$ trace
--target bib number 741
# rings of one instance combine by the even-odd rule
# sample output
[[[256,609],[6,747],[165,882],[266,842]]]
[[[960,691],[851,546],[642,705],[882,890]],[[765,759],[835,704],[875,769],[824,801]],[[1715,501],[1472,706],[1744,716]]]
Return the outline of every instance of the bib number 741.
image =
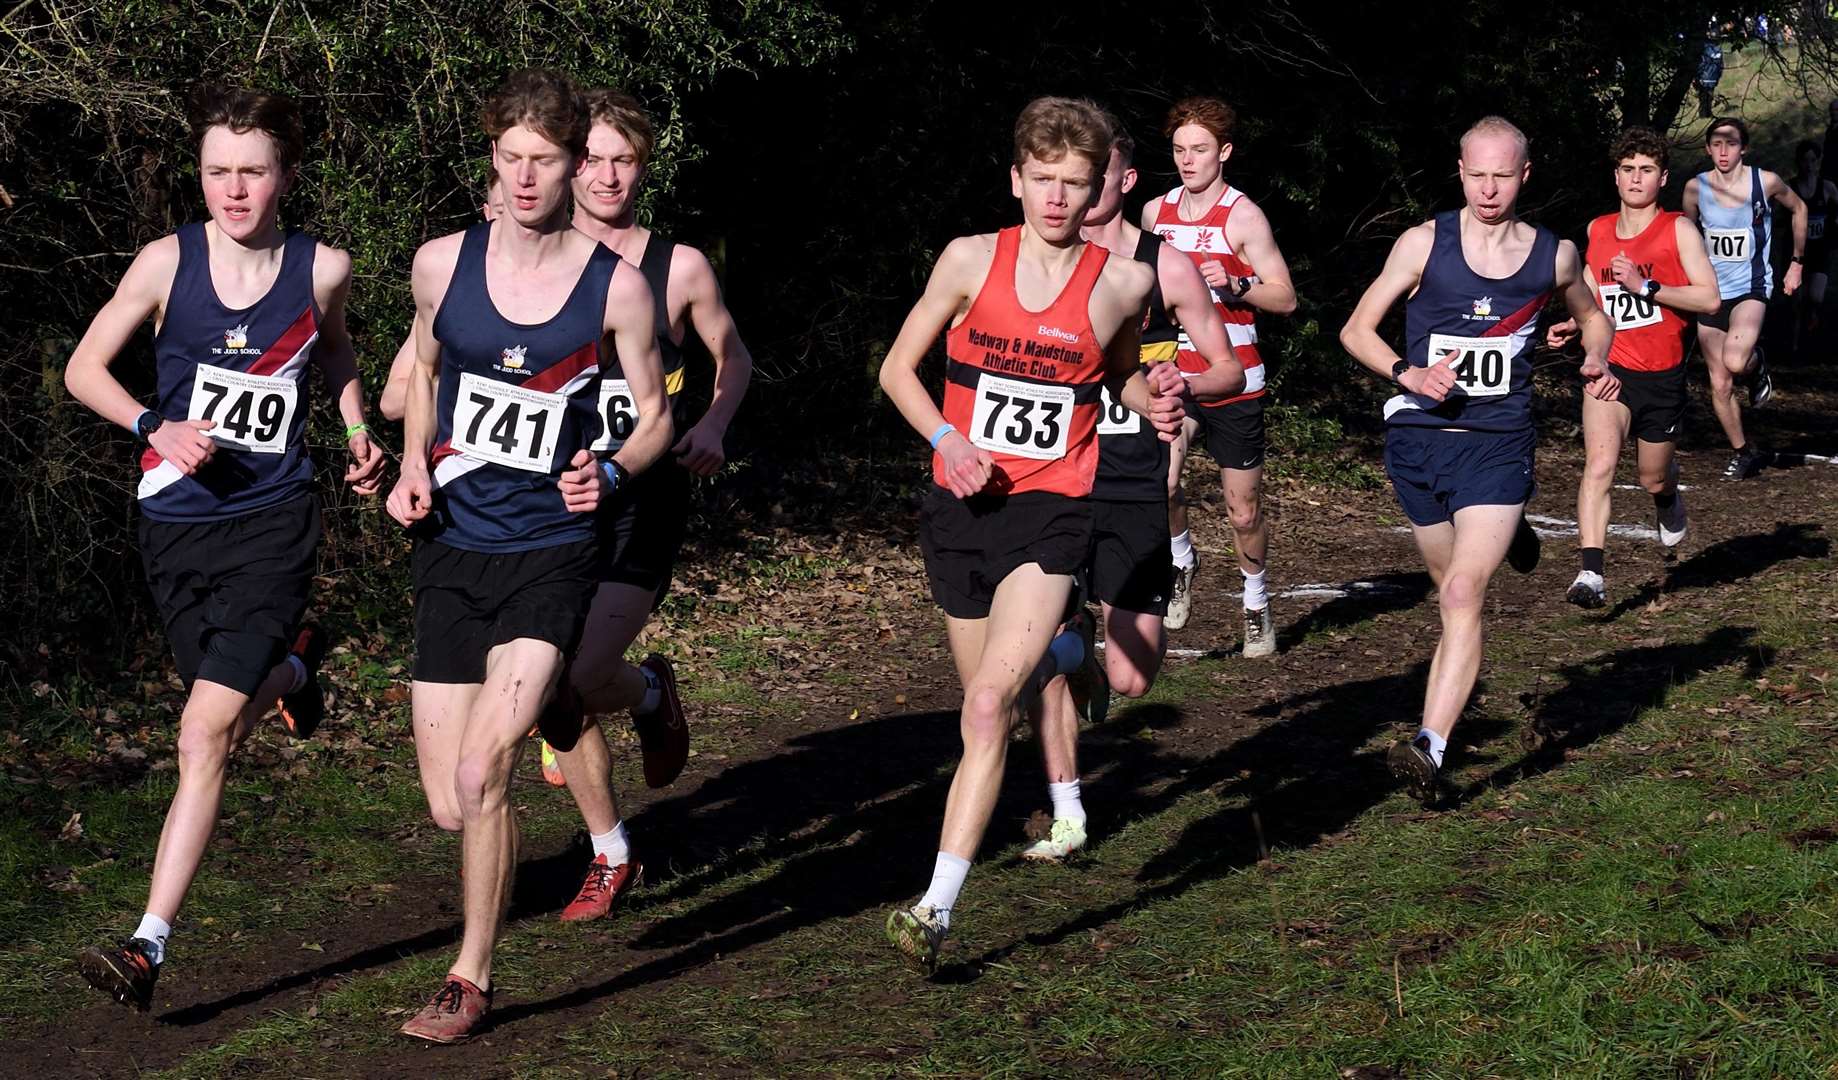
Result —
[[[538,473],[552,473],[567,399],[562,395],[536,391],[480,377],[472,373],[462,373],[454,406],[452,441],[454,448],[471,456],[511,468]]]

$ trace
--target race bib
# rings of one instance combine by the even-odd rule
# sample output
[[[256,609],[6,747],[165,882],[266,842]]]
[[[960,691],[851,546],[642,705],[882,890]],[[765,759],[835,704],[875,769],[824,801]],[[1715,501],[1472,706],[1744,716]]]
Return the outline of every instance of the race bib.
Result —
[[[985,373],[980,376],[975,398],[971,438],[973,444],[988,451],[1040,460],[1057,460],[1067,454],[1068,426],[1074,407],[1074,389],[1069,386],[1042,385],[1007,379]]]
[[[1752,229],[1709,229],[1704,232],[1709,256],[1714,262],[1747,262],[1751,257]]]
[[[1452,361],[1456,389],[1470,397],[1486,397],[1503,396],[1509,392],[1511,368],[1506,351],[1510,342],[1502,337],[1464,337],[1431,333],[1429,344],[1428,365],[1433,366],[1444,362],[1444,355],[1452,351],[1459,353]]]
[[[1822,240],[1825,229],[1825,218],[1823,214],[1809,216],[1808,221],[1807,236],[1808,240]]]
[[[1601,304],[1617,331],[1634,329],[1658,324],[1663,320],[1656,301],[1625,290],[1617,283],[1606,283],[1599,286]]]
[[[189,419],[215,421],[215,426],[206,433],[217,444],[257,453],[276,454],[284,453],[298,401],[298,384],[292,379],[240,372],[200,363],[196,369],[190,402]]]
[[[598,413],[603,421],[603,429],[599,438],[589,448],[597,452],[618,450],[634,431],[639,415],[628,381],[620,379],[602,379]]]
[[[462,372],[454,408],[452,446],[468,455],[510,468],[539,473],[552,473],[567,398],[558,394],[535,391]]]
[[[1142,416],[1113,398],[1108,386],[1101,386],[1100,414],[1097,429],[1098,435],[1131,435],[1139,433],[1142,429]]]

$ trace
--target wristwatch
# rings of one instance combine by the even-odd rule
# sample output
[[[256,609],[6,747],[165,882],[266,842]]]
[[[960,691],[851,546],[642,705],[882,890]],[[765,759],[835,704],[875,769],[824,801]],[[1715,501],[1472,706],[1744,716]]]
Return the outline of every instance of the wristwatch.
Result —
[[[616,460],[608,459],[602,463],[602,470],[606,477],[611,491],[616,492],[625,487],[630,482],[630,472]]]
[[[1394,382],[1398,382],[1402,374],[1410,369],[1412,365],[1408,360],[1400,359],[1392,365],[1391,376]]]
[[[1237,281],[1238,289],[1237,293],[1238,297],[1242,298],[1247,294],[1250,287],[1254,284],[1253,279],[1249,276],[1238,276]]]
[[[1803,256],[1799,254],[1790,256],[1790,263],[1803,265],[1804,261]]]
[[[135,423],[134,428],[137,439],[143,444],[148,444],[152,435],[164,424],[165,420],[161,415],[153,410],[149,409],[140,414]]]
[[[1657,280],[1650,278],[1646,280],[1640,293],[1642,297],[1650,300],[1655,298],[1658,294],[1662,286]]]

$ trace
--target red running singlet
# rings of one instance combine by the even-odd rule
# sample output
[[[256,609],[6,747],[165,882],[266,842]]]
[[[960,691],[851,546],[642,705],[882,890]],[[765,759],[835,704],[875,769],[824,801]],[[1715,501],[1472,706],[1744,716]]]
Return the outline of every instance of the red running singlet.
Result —
[[[1109,254],[1096,244],[1086,244],[1070,278],[1050,307],[1036,313],[1023,307],[1014,287],[1021,226],[1001,230],[986,278],[964,319],[946,333],[947,375],[942,412],[947,422],[994,458],[994,471],[987,490],[1005,495],[1038,490],[1083,498],[1091,492],[1098,456],[1096,429],[1105,359],[1089,316],[1090,297]],[[942,487],[942,456],[934,453],[933,475]]]
[[[1164,240],[1190,257],[1198,269],[1207,260],[1219,261],[1234,278],[1254,276],[1254,268],[1233,250],[1226,236],[1226,225],[1233,207],[1244,195],[1228,185],[1215,205],[1195,222],[1180,217],[1180,202],[1185,189],[1178,186],[1166,194],[1159,205],[1153,228]],[[1208,408],[1261,397],[1265,391],[1265,374],[1258,346],[1255,308],[1211,288],[1211,294],[1236,355],[1244,367],[1246,386],[1242,394],[1216,402],[1200,404]],[[1182,332],[1176,362],[1179,369],[1188,374],[1204,373],[1209,367]]]
[[[1676,310],[1622,289],[1616,282],[1610,265],[1617,254],[1625,252],[1641,274],[1669,288],[1691,284],[1678,255],[1676,232],[1679,212],[1660,211],[1646,229],[1634,238],[1623,239],[1616,236],[1617,213],[1606,214],[1593,220],[1589,226],[1586,262],[1599,291],[1601,304],[1614,326],[1615,333],[1609,361],[1630,371],[1666,371],[1677,367],[1684,361],[1686,321]]]

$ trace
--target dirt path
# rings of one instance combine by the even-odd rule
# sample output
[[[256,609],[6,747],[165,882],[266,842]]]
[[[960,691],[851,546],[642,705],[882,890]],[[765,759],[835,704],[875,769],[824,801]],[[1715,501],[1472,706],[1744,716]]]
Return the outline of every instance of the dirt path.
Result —
[[[683,780],[661,795],[627,781],[627,816],[650,853],[649,888],[667,892],[670,915],[643,898],[592,934],[595,962],[555,985],[509,987],[489,1035],[461,1052],[329,1035],[255,1071],[296,1075],[503,1076],[516,1059],[663,985],[747,994],[813,928],[848,937],[917,888],[954,759],[956,691],[914,555],[876,539],[878,618],[849,620],[833,575],[779,590],[766,622],[812,625],[774,676],[802,707],[756,713],[725,707]],[[1394,793],[1370,746],[1414,721],[1436,618],[1427,583],[1389,491],[1344,493],[1275,484],[1270,501],[1281,657],[1253,668],[1237,657],[1237,580],[1219,507],[1195,514],[1204,567],[1194,622],[1170,644],[1223,659],[1169,661],[1179,698],[1126,710],[1083,742],[1088,804],[1112,820],[1143,818],[1188,792],[1217,787],[1258,793],[1264,844],[1294,846],[1326,841]],[[1740,641],[1716,637],[1720,610],[1736,602],[1746,582],[1790,560],[1828,555],[1838,464],[1811,460],[1739,485],[1720,480],[1723,461],[1700,391],[1682,466],[1693,530],[1675,567],[1665,567],[1652,540],[1610,539],[1610,607],[1589,618],[1585,632],[1490,652],[1464,740],[1484,747],[1468,779],[1474,786],[1511,778],[1487,765],[1521,760],[1509,736],[1521,712],[1487,697],[1488,686],[1521,683],[1607,657],[1625,674],[1687,661],[1652,618],[1671,606],[1676,627],[1705,626],[1696,646],[1717,658],[1741,653]],[[327,934],[320,954],[280,941],[249,940],[170,980],[147,1020],[100,1003],[0,1042],[7,1075],[112,1076],[171,1067],[277,1012],[312,1015],[325,992],[413,957],[451,950],[459,929],[445,872],[407,881]],[[1521,627],[1574,614],[1561,598],[1576,568],[1571,523],[1580,447],[1558,435],[1541,450],[1536,513],[1548,532],[1541,566],[1527,577],[1502,569],[1492,592],[1490,619]],[[1104,927],[1134,904],[1181,889],[1202,868],[1255,859],[1257,840],[1236,820],[1211,849],[1188,837],[1157,858],[1148,886],[1121,895],[1110,882],[1077,896],[1079,914],[1055,927],[999,927],[1046,949]],[[1755,417],[1763,442],[1793,454],[1838,455],[1838,376],[1786,369],[1781,405]],[[525,852],[512,918],[550,920],[573,886],[579,854],[553,844]],[[1012,847],[1018,825],[1041,801],[1033,747],[1018,746],[990,846]],[[1617,490],[1614,521],[1634,530],[1650,526],[1650,501],[1639,491]],[[951,959],[972,975],[1016,947],[1012,940],[979,952],[964,944]],[[634,1047],[635,1059],[696,1068],[690,1048]],[[1298,755],[1315,764],[1306,785],[1262,779],[1292,772]],[[876,988],[882,1004],[898,1007],[907,991],[896,985]],[[1581,700],[1557,704],[1580,716],[1594,706]],[[876,1041],[897,1055],[900,1034]]]

